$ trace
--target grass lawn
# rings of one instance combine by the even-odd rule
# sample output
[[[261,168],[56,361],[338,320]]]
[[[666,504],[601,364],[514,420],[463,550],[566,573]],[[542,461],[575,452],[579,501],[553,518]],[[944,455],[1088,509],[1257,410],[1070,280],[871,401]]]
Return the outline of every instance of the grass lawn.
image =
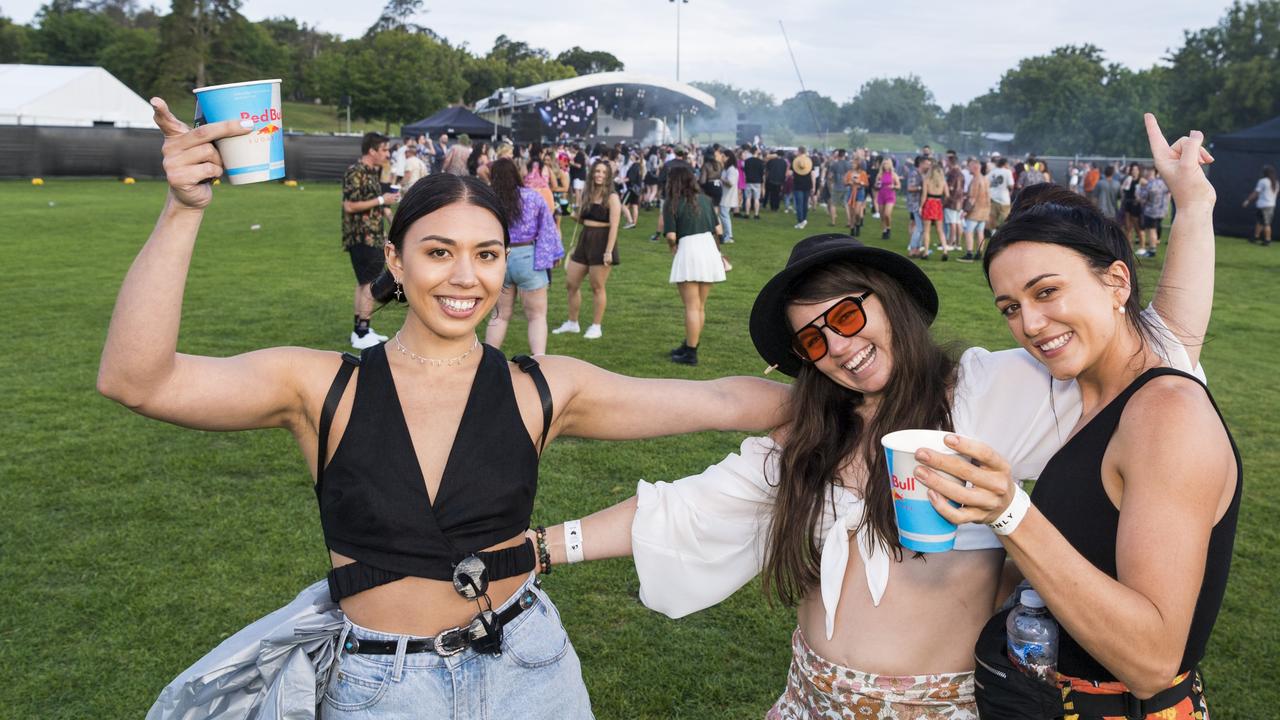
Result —
[[[0,357],[0,498],[0,593],[9,603],[0,617],[0,716],[16,718],[137,718],[170,678],[234,631],[291,599],[298,590],[324,575],[327,562],[306,465],[286,432],[199,433],[139,417],[95,394],[94,379],[111,308],[123,275],[163,204],[164,184],[51,180],[43,187],[0,181],[0,264],[6,269],[0,302],[10,308],[10,349]],[[1267,290],[1280,279],[1280,251],[1225,238],[1219,240],[1215,314],[1203,358],[1210,381],[1243,453],[1247,478],[1230,587],[1204,666],[1215,720],[1274,717],[1280,702],[1280,611],[1275,575],[1280,571],[1280,510],[1279,391],[1274,375],[1280,324]],[[618,560],[560,569],[545,582],[575,643],[599,718],[760,718],[784,686],[794,614],[765,604],[755,581],[718,607],[675,621],[641,607],[631,561]],[[339,242],[339,190],[335,184],[308,183],[305,188],[221,186],[206,217],[187,287],[180,350],[225,356],[275,344],[344,350],[351,319],[351,270]],[[552,336],[550,352],[574,355],[627,375],[705,378],[763,370],[745,329],[752,298],[802,234],[786,214],[736,223],[738,243],[728,248],[736,269],[711,293],[700,367],[674,366],[665,356],[683,337],[678,296],[666,282],[670,259],[664,244],[646,242],[653,216],[620,239],[622,262],[613,275],[603,340]],[[707,433],[641,442],[557,441],[545,453],[534,521],[547,524],[584,515],[630,496],[638,478],[673,479],[699,470],[737,448],[737,434]],[[934,261],[925,266],[944,299],[936,327],[939,338],[1000,349],[1012,345],[977,266]],[[399,327],[404,310],[389,307],[373,320],[384,334]],[[564,317],[564,291],[558,277],[550,296],[552,327]],[[881,244],[871,222],[870,244],[905,247],[905,218],[897,217],[894,240]],[[528,351],[519,319],[508,334],[507,354]],[[814,213],[808,232],[825,231],[825,216]]]

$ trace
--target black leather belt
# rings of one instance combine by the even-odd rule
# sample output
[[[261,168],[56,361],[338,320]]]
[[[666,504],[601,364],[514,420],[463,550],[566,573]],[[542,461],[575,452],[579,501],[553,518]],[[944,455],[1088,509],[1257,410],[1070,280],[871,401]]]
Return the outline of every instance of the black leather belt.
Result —
[[[407,641],[405,653],[432,652],[445,657],[459,653],[471,646],[477,632],[482,632],[474,620],[470,625],[452,628],[432,637]],[[343,646],[345,652],[355,654],[393,655],[397,653],[399,642],[392,640],[364,640],[348,635]],[[495,614],[499,622],[498,632],[523,612],[537,604],[538,596],[530,589],[526,589],[513,604]]]

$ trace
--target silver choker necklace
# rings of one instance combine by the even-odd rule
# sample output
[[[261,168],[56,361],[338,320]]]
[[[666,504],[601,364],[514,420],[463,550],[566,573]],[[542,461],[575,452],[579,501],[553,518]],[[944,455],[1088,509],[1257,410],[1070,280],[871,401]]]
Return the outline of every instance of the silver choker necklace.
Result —
[[[457,366],[462,364],[474,351],[480,344],[477,336],[474,340],[473,345],[464,353],[454,358],[442,359],[421,356],[417,354],[405,347],[400,338],[400,333],[398,330],[395,336],[397,350],[411,359],[424,366],[429,364],[435,367],[450,366]]]

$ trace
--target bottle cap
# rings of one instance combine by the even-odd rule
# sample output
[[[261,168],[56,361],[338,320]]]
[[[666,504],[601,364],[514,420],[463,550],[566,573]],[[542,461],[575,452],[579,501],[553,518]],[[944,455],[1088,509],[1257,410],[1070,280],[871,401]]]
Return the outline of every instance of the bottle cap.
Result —
[[[1020,604],[1029,608],[1044,608],[1045,604],[1043,600],[1035,590],[1030,589],[1021,591],[1020,598]]]

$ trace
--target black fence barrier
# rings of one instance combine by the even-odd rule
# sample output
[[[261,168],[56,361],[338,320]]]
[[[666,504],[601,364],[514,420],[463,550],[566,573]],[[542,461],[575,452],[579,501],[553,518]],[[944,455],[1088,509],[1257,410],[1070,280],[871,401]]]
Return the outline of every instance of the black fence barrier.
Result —
[[[123,178],[162,178],[161,137],[159,130],[83,127],[22,126],[0,126],[0,176],[25,178],[63,176]],[[346,168],[359,159],[361,137],[285,135],[286,177],[299,180],[325,180],[340,181]]]

